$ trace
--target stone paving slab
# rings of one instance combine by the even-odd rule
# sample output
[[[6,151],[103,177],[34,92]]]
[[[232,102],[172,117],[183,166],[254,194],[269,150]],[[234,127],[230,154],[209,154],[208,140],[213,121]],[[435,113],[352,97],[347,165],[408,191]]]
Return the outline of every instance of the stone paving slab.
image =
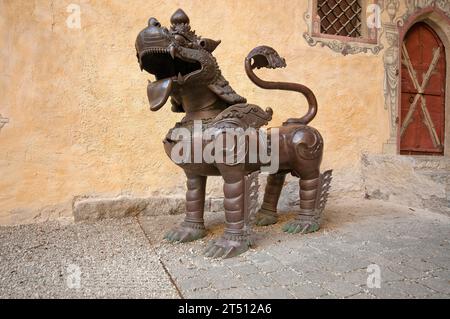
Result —
[[[448,216],[377,201],[342,201],[329,205],[322,229],[314,234],[302,235],[293,235],[282,233],[282,224],[292,217],[293,213],[283,214],[278,225],[255,229],[258,239],[257,246],[238,258],[224,260],[213,260],[202,257],[202,252],[209,240],[218,237],[223,230],[224,213],[209,213],[206,217],[206,225],[209,231],[208,236],[196,242],[184,244],[170,244],[161,240],[165,232],[182,220],[182,216],[171,216],[151,218],[139,218],[140,222],[184,297],[189,298],[212,298],[216,297],[251,298],[423,298],[450,297],[449,289],[450,245],[450,220]],[[368,265],[376,264],[381,272],[381,289],[367,287]]]
[[[202,253],[209,240],[220,236],[224,227],[224,213],[208,213],[206,217],[207,237],[196,242],[184,244],[171,244],[162,240],[164,233],[181,221],[184,216],[145,216],[89,223],[67,224],[50,223],[13,227],[0,227],[0,298],[231,298],[450,298],[450,220],[448,216],[377,201],[355,200],[334,200],[328,207],[322,229],[316,233],[305,235],[292,235],[281,232],[282,225],[293,216],[293,212],[282,214],[278,225],[255,229],[258,244],[240,257],[224,260],[213,260],[203,257]],[[380,268],[381,288],[367,287],[368,266],[375,264]],[[80,288],[70,288],[74,275],[80,270]]]

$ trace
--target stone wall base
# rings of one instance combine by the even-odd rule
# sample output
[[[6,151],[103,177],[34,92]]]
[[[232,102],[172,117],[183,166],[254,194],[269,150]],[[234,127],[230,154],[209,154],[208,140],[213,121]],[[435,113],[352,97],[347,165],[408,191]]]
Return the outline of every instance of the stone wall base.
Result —
[[[404,156],[384,154],[376,155],[363,154],[359,165],[355,165],[354,168],[334,171],[329,201],[338,198],[360,198],[384,200],[412,207],[423,208],[450,215],[450,159],[445,157],[415,156]],[[123,195],[115,197],[79,196],[74,198],[71,205],[70,203],[46,207],[34,211],[17,209],[10,213],[8,218],[0,219],[0,224],[4,225],[34,223],[51,220],[69,218],[77,221],[92,221],[111,218],[120,218],[139,215],[150,216],[183,214],[185,210],[185,202],[184,193],[174,195],[141,197],[129,195]],[[289,175],[280,199],[279,206],[279,211],[292,211],[298,209],[299,197],[298,179]],[[214,190],[206,200],[205,211],[210,212],[223,212],[223,199],[220,191]],[[266,175],[261,175],[260,179],[261,185],[258,201],[262,202],[265,187]],[[28,215],[28,219],[23,218]]]
[[[95,198],[75,199],[73,203],[73,214],[75,222],[84,221],[91,221],[112,218],[120,218],[141,215],[148,216],[171,215],[183,214],[185,210],[185,200],[184,196],[154,196],[142,198],[127,196],[121,196],[114,198]],[[205,210],[214,212],[222,210],[222,198],[207,198],[205,204]]]
[[[72,211],[75,221],[91,221],[109,218],[120,218],[130,216],[135,216],[141,214],[145,216],[170,215],[183,214],[185,211],[184,205],[185,201],[184,194],[168,196],[154,196],[141,198],[130,196],[121,196],[112,198],[108,197],[102,198],[101,197],[89,198],[82,197],[74,199]],[[337,171],[334,176],[330,197],[331,201],[334,197],[351,197],[362,198],[363,194],[361,186],[360,169],[353,171]],[[298,179],[289,175],[286,180],[280,200],[279,205],[279,211],[290,211],[298,209],[299,201],[299,190]],[[206,197],[205,208],[205,212],[223,212],[223,197]],[[259,202],[262,203],[267,175],[261,174],[260,179],[260,183]]]
[[[363,154],[360,165],[351,170],[335,171],[330,196],[330,202],[335,198],[351,197],[383,200],[418,208],[423,208],[450,215],[450,162],[449,158],[424,156],[420,157],[404,156],[384,154],[380,155]],[[156,196],[144,198],[125,196],[114,198],[91,198],[74,200],[73,213],[75,221],[93,220],[133,216],[140,214],[148,216],[184,214],[184,193],[176,196]],[[287,179],[280,199],[279,206],[279,211],[290,211],[298,209],[299,197],[298,179],[290,176]],[[210,212],[218,212],[223,211],[223,198],[218,197],[206,198],[205,211]],[[266,176],[261,175],[261,184],[259,201],[262,201],[265,185]]]
[[[370,199],[379,199],[419,208],[423,208],[443,213],[450,214],[450,159],[445,157],[419,156],[381,155],[362,155],[361,167],[362,180],[365,198]]]

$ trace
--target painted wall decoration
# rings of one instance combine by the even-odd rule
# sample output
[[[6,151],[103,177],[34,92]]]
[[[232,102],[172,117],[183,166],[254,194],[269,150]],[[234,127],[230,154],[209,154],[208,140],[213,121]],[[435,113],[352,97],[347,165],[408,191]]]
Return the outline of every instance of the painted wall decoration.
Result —
[[[8,123],[9,123],[9,119],[4,117],[0,114],[0,132],[2,128]]]
[[[404,22],[408,20],[408,18],[418,10],[428,7],[434,7],[441,10],[446,15],[450,18],[450,1],[446,0],[406,0],[406,11],[398,20],[399,26],[403,26]]]
[[[384,23],[383,26],[386,35],[386,39],[389,46],[384,52],[383,59],[385,71],[384,80],[384,85],[385,109],[389,110],[390,132],[389,139],[387,144],[394,145],[396,144],[397,124],[397,116],[398,112],[397,105],[397,91],[399,79],[399,71],[398,67],[399,49],[398,45],[399,37],[398,27],[395,22],[395,19],[398,13],[400,6],[400,0],[388,0],[385,4],[385,10],[389,17],[389,22]]]
[[[389,46],[384,53],[383,58],[385,69],[384,87],[385,107],[390,113],[390,142],[395,143],[396,139],[397,126],[396,122],[397,112],[397,89],[399,80],[398,76],[399,74],[398,65],[399,49],[397,44],[398,40],[398,32],[395,26],[390,24],[385,26],[387,42],[388,42]]]

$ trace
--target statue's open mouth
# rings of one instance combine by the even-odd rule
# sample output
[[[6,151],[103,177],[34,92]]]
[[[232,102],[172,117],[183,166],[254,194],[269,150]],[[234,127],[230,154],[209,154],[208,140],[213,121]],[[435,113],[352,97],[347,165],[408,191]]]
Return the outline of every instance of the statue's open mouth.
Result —
[[[156,47],[147,49],[140,54],[141,68],[151,74],[155,75],[156,81],[148,83],[147,93],[152,111],[157,111],[166,103],[172,92],[174,82],[180,85],[182,85],[192,76],[201,72],[202,68],[201,64],[197,61],[179,57],[175,52],[174,47],[166,48],[162,48]]]
[[[152,74],[155,75],[157,81],[169,78],[171,78],[181,84],[190,77],[195,74],[201,72],[202,67],[199,62],[185,58],[182,58],[175,54],[172,49],[156,48],[150,48],[141,53],[141,65],[143,69]]]

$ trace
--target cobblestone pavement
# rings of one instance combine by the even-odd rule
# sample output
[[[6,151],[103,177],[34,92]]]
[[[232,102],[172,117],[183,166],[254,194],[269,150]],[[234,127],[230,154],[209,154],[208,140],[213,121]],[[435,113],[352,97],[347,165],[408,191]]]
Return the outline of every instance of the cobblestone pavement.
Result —
[[[281,227],[293,214],[283,214],[278,225],[255,229],[258,240],[255,248],[234,259],[214,260],[204,258],[201,254],[208,241],[220,235],[223,230],[223,213],[207,213],[206,224],[210,231],[207,237],[196,242],[185,244],[170,244],[162,241],[163,233],[182,220],[182,216],[146,217],[63,225],[56,223],[0,228],[0,297],[57,297],[186,298],[450,298],[450,217],[443,215],[377,201],[355,200],[333,200],[327,209],[322,229],[316,233],[305,235],[290,235],[282,232]],[[379,269],[380,288],[371,287],[378,282],[373,279]]]

